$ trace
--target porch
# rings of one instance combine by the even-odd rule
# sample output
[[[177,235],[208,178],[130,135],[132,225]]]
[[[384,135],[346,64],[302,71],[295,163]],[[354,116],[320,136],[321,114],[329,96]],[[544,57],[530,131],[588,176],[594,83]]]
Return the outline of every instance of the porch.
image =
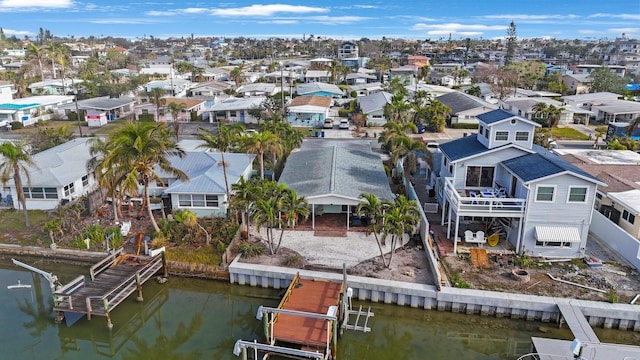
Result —
[[[526,199],[511,197],[507,194],[506,189],[496,185],[492,188],[464,188],[456,189],[451,178],[445,178],[443,192],[443,210],[441,214],[441,225],[447,225],[446,238],[451,240],[451,225],[454,224],[453,238],[458,240],[453,240],[453,252],[457,254],[457,247],[458,243],[461,239],[461,234],[470,229],[467,228],[461,229],[460,225],[468,222],[463,219],[479,219],[491,218],[495,219],[502,218],[520,219],[524,217],[526,205]],[[474,239],[470,244],[484,244],[486,239]],[[518,243],[520,238],[521,228],[522,221],[518,221]],[[484,236],[491,236],[491,233],[485,232]]]

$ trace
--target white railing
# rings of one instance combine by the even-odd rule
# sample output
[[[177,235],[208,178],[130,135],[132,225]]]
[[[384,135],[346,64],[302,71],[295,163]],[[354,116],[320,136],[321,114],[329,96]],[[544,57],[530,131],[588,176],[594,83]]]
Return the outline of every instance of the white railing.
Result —
[[[512,198],[484,197],[480,196],[476,197],[464,196],[458,192],[463,190],[466,194],[466,189],[455,189],[452,178],[445,178],[444,185],[444,190],[445,196],[455,209],[459,215],[481,216],[485,215],[489,216],[494,215],[515,216],[524,214],[526,203],[525,199],[517,198]]]

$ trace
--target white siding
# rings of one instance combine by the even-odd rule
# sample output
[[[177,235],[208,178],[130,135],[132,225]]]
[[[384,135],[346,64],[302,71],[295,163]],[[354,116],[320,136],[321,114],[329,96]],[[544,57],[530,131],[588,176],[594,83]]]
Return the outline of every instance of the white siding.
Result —
[[[500,122],[491,126],[490,125],[489,140],[489,148],[492,148],[504,145],[508,143],[513,143],[529,149],[532,148],[534,131],[535,127],[532,125],[516,119],[515,123],[512,123],[511,120]],[[529,136],[528,141],[516,141],[516,132],[528,132]],[[506,140],[496,140],[496,133],[500,131],[505,131],[509,134]]]
[[[527,154],[527,153],[519,149],[513,148],[506,148],[499,151],[496,151],[466,160],[457,163],[453,172],[456,174],[453,185],[457,189],[465,187],[467,166],[493,166],[496,168],[494,175],[503,169],[497,164],[502,161],[510,159]],[[508,186],[508,184],[501,183],[501,185]]]

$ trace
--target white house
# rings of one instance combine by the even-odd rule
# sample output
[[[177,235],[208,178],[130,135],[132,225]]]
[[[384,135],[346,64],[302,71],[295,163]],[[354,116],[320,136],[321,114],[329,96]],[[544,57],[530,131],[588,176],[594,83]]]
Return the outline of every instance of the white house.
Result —
[[[379,126],[384,125],[387,121],[384,110],[386,105],[390,103],[393,95],[387,92],[378,92],[373,94],[357,98],[358,107],[367,117],[366,123],[369,124]]]
[[[229,205],[229,200],[226,195],[226,188],[221,153],[205,151],[190,151],[183,157],[173,156],[169,158],[171,165],[185,172],[190,178],[186,181],[178,180],[159,170],[165,186],[150,188],[150,192],[157,194],[161,193],[170,197],[171,210],[189,210],[193,212],[199,217],[221,217],[226,216]],[[230,187],[242,178],[248,180],[252,174],[252,165],[255,155],[240,153],[225,153],[224,158],[226,164],[227,180]]]
[[[442,225],[447,224],[447,238],[457,239],[463,231],[468,230],[472,219],[491,219],[506,235],[504,241],[518,253],[533,256],[576,258],[581,256],[586,245],[596,193],[597,185],[605,185],[601,181],[543,148],[533,144],[534,130],[539,124],[499,109],[476,116],[479,120],[478,133],[439,145],[442,155],[440,174],[436,182],[437,195],[442,208]],[[457,247],[457,241],[453,240],[455,252]]]
[[[209,121],[213,122],[221,120],[225,120],[231,122],[250,123],[257,124],[259,120],[249,113],[249,110],[259,108],[266,99],[265,97],[259,97],[239,98],[231,97],[215,104],[209,108]]]
[[[10,122],[19,121],[25,126],[34,124],[40,120],[49,120],[54,112],[65,105],[73,104],[74,96],[56,95],[42,95],[40,96],[34,96],[10,100],[0,104],[0,122],[6,121]]]
[[[87,163],[92,157],[89,151],[90,146],[87,142],[91,138],[75,138],[73,140],[33,155],[32,159],[35,166],[28,166],[30,182],[27,184],[26,175],[22,174],[23,186],[27,209],[38,210],[51,210],[56,208],[60,203],[76,199],[88,193],[95,188],[96,183],[92,173],[87,168]],[[19,206],[15,185],[11,180],[8,184],[15,208]]]
[[[329,112],[332,101],[331,97],[312,95],[310,96],[298,96],[292,100],[288,107],[288,122],[294,126],[299,126],[320,127],[329,116]]]

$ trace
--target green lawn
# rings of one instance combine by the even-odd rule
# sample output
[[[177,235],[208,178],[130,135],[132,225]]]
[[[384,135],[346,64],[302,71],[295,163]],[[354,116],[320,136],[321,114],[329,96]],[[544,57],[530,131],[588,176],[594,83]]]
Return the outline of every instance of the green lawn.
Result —
[[[47,212],[40,210],[29,210],[29,217],[31,224],[31,228],[27,229],[24,222],[23,212],[17,210],[12,209],[0,211],[0,228],[4,230],[0,234],[0,242],[32,246],[41,246],[43,241],[47,243],[48,239],[44,239],[40,229],[42,225],[47,218]]]
[[[552,134],[553,138],[559,140],[589,140],[589,136],[573,128],[566,127],[564,128],[552,128]]]
[[[125,119],[119,119],[109,123],[93,132],[93,134],[98,135],[109,135],[118,129],[124,126],[124,125],[129,121]]]
[[[25,127],[21,129],[13,130],[12,131],[13,134],[30,135],[37,134],[41,128],[53,128],[57,129],[65,126],[72,132],[77,130],[77,122],[73,121],[65,120],[49,120],[40,125],[34,125]]]

